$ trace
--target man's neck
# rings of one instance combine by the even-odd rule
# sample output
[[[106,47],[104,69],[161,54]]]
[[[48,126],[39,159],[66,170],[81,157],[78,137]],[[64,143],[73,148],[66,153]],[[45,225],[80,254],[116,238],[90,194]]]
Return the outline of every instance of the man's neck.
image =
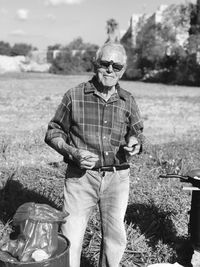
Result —
[[[107,87],[104,86],[97,82],[95,85],[97,90],[98,90],[99,93],[105,101],[109,101],[108,100],[111,96],[112,95],[116,92],[116,88],[115,86]]]
[[[107,91],[106,89],[106,87],[104,91],[99,91],[100,94],[104,100],[108,101],[108,100],[111,96],[112,95],[116,92],[116,90],[115,86],[111,88],[110,87]]]

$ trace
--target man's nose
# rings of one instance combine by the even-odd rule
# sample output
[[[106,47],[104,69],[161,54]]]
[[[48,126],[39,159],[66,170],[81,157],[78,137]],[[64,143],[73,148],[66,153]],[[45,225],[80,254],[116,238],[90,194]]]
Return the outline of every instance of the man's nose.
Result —
[[[113,70],[112,64],[110,64],[107,69],[108,72],[112,72]]]

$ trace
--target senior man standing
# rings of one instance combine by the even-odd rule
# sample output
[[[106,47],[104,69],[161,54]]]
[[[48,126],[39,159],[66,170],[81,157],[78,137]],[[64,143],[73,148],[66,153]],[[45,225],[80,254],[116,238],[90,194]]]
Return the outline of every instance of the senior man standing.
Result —
[[[118,82],[125,70],[126,66],[126,53],[122,45],[108,42],[97,51],[94,65],[95,69],[95,75],[91,80],[67,91],[64,96],[61,103],[58,107],[54,117],[49,124],[45,139],[45,142],[59,153],[64,156],[64,161],[68,164],[66,175],[64,190],[64,208],[69,214],[66,222],[62,227],[62,232],[71,241],[70,254],[70,267],[79,267],[83,240],[84,235],[89,217],[96,206],[99,207],[102,230],[102,241],[100,250],[99,267],[118,267],[126,245],[126,234],[124,224],[124,217],[128,202],[130,166],[127,161],[128,157],[137,154],[141,149],[140,137],[143,127],[138,108],[133,96],[128,92],[121,88]]]

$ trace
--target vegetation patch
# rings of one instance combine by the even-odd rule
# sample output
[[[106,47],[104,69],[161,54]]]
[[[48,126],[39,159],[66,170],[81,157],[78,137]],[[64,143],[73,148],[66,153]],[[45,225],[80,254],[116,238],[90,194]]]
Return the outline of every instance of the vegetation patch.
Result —
[[[166,262],[186,262],[190,260],[191,252],[191,246],[189,240],[190,235],[188,227],[191,196],[191,192],[182,189],[184,184],[177,179],[160,179],[158,175],[169,173],[183,174],[192,169],[199,168],[200,156],[199,127],[199,104],[194,100],[199,98],[200,93],[197,88],[186,88],[128,82],[122,82],[122,86],[133,92],[139,103],[144,119],[146,140],[142,153],[131,160],[130,196],[125,218],[125,223],[127,235],[127,246],[122,261],[122,266],[144,266],[151,263]],[[76,85],[79,81],[88,79],[88,77],[75,77],[29,75],[17,77],[16,75],[0,77],[0,99],[8,95],[12,101],[6,104],[10,111],[7,117],[9,123],[5,124],[4,115],[0,114],[0,127],[1,131],[0,138],[0,158],[1,162],[0,173],[0,244],[5,241],[8,236],[14,229],[12,225],[12,218],[16,210],[21,204],[31,201],[48,204],[58,209],[62,209],[63,199],[63,187],[65,176],[66,164],[62,162],[62,157],[44,144],[44,136],[47,124],[66,89],[66,83],[69,87]],[[84,238],[82,258],[82,266],[97,266],[101,239],[100,222],[97,208],[90,219]],[[21,117],[21,108],[27,116]],[[0,109],[4,107],[4,100],[0,105]],[[23,98],[18,97],[21,93]]]

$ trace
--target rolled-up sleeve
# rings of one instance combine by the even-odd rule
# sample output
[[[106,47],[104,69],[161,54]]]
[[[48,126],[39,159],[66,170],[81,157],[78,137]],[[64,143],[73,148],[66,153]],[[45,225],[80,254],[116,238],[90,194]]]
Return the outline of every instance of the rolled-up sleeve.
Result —
[[[68,91],[64,96],[56,111],[54,116],[51,120],[48,125],[47,131],[45,137],[45,142],[50,145],[51,144],[51,140],[56,137],[60,137],[63,138],[68,144],[69,139],[69,135],[68,135],[71,123],[71,101],[70,94]]]

